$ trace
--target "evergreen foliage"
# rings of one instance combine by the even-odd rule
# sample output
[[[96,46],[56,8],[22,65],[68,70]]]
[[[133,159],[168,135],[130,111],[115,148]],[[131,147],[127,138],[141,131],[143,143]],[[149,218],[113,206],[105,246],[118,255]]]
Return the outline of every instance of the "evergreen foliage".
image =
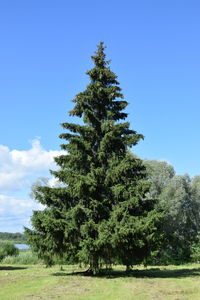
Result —
[[[69,116],[81,117],[83,121],[83,125],[71,123],[63,123],[62,126],[65,132],[59,136],[65,142],[61,145],[61,149],[66,150],[66,154],[56,157],[55,160],[59,167],[58,171],[50,171],[63,185],[59,187],[53,188],[46,186],[39,186],[34,191],[35,198],[46,207],[43,211],[34,211],[32,218],[33,231],[26,228],[26,234],[30,245],[47,264],[51,264],[54,257],[60,257],[72,262],[80,262],[89,265],[89,270],[93,273],[97,273],[103,264],[109,266],[116,261],[120,262],[129,268],[133,265],[144,262],[157,241],[157,229],[162,214],[155,209],[156,201],[147,197],[149,188],[145,167],[141,160],[130,154],[129,149],[140,141],[144,136],[129,128],[129,123],[124,121],[128,115],[124,110],[128,104],[123,98],[117,77],[110,69],[109,64],[105,57],[104,44],[100,43],[96,52],[92,59],[94,63],[94,67],[86,73],[91,78],[86,90],[76,95],[73,101],[75,105]]]

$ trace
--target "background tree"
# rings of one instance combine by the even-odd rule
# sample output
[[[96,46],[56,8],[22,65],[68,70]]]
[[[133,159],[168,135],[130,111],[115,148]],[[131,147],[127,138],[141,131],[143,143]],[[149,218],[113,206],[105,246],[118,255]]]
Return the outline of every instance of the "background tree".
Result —
[[[191,181],[191,193],[193,201],[194,202],[195,202],[198,207],[198,209],[196,211],[196,218],[199,230],[200,228],[200,209],[199,211],[200,205],[200,175],[198,175],[194,177]]]
[[[164,188],[161,194],[160,193],[159,201],[165,212],[165,217],[163,221],[162,231],[163,231],[166,243],[165,247],[161,251],[160,256],[164,262],[173,263],[179,263],[191,260],[190,259],[191,251],[191,247],[197,237],[198,229],[197,217],[197,213],[199,209],[197,203],[194,199],[192,195],[191,183],[190,179],[188,175],[181,176],[175,175],[171,180]]]
[[[167,163],[153,160],[144,160],[147,169],[148,179],[150,183],[150,189],[149,191],[150,197],[156,197],[160,206],[164,212],[164,216],[160,234],[163,236],[163,244],[160,244],[160,249],[155,256],[155,260],[154,263],[179,263],[191,260],[190,259],[192,249],[198,249],[199,245],[198,238],[199,225],[200,191],[200,176],[196,176],[191,180],[188,175],[180,176],[175,175],[174,168]]]
[[[192,200],[194,204],[195,202],[195,213],[197,233],[196,238],[191,248],[191,257],[192,261],[200,261],[200,175],[198,175],[194,177],[191,182],[191,190]]]
[[[165,161],[149,160],[145,160],[144,163],[146,167],[147,171],[147,176],[150,183],[150,188],[149,192],[152,198],[158,198],[162,192],[165,186],[166,186],[170,183],[171,179],[175,176],[175,172],[173,166],[170,165]]]
[[[1,232],[0,233],[0,241],[10,241],[14,243],[25,243],[26,241],[24,234],[17,232],[17,233]]]
[[[89,265],[89,269],[94,273],[98,272],[102,264],[108,265],[118,260],[129,268],[133,264],[142,262],[149,254],[157,239],[156,234],[161,214],[154,209],[155,201],[146,197],[149,187],[146,177],[146,169],[141,160],[131,155],[127,150],[132,146],[136,145],[143,136],[135,131],[128,128],[130,123],[122,121],[128,116],[124,110],[128,103],[123,98],[116,75],[109,69],[109,62],[105,60],[104,46],[101,42],[93,58],[94,68],[87,72],[91,81],[85,90],[77,95],[73,101],[75,105],[70,114],[71,116],[82,117],[84,125],[63,122],[62,126],[67,132],[61,134],[60,138],[66,141],[61,147],[67,154],[54,158],[60,169],[51,172],[63,185],[62,187],[52,188],[48,186],[39,186],[35,188],[34,193],[36,199],[46,207],[43,211],[35,211],[32,218],[33,230],[26,229],[28,240],[34,250],[50,265],[54,256],[64,257],[72,262],[82,262]]]

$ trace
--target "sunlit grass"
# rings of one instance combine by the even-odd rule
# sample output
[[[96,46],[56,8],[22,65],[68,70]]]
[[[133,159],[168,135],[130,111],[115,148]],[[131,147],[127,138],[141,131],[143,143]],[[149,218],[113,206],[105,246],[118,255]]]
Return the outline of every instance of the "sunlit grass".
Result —
[[[86,276],[81,272],[85,271],[75,266],[64,266],[62,272],[58,265],[51,268],[46,268],[42,265],[0,265],[0,300],[42,299],[44,300],[53,299],[82,300],[127,300],[151,300],[155,299],[178,300],[200,300],[200,269],[199,265],[194,265],[159,267],[149,267],[147,268],[139,267],[134,271],[127,274],[122,267],[116,267],[111,273],[105,273],[98,277]]]

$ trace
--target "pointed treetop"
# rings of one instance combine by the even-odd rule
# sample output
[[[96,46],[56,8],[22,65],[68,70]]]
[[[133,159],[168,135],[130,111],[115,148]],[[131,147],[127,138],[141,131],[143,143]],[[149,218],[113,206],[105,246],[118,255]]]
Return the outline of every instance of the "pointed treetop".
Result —
[[[97,46],[98,48],[96,52],[94,53],[97,55],[91,56],[91,57],[97,67],[102,68],[103,68],[108,64],[109,64],[110,61],[106,61],[105,59],[106,55],[104,51],[106,48],[106,46],[104,46],[104,42],[100,42],[98,46]]]

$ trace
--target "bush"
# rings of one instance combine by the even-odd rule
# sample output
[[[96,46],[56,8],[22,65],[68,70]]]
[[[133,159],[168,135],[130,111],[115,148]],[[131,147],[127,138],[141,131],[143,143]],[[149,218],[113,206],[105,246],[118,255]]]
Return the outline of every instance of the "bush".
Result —
[[[200,258],[200,243],[196,244],[193,244],[191,254],[191,260],[194,262],[198,262],[199,264]]]
[[[26,265],[31,264],[37,264],[42,262],[40,261],[42,260],[38,259],[37,255],[33,253],[30,251],[20,251],[18,256],[6,256],[2,261],[3,264],[22,264]]]
[[[0,244],[0,261],[1,261],[7,256],[17,256],[19,254],[19,250],[15,247],[15,245],[10,242],[5,242],[1,241]]]

